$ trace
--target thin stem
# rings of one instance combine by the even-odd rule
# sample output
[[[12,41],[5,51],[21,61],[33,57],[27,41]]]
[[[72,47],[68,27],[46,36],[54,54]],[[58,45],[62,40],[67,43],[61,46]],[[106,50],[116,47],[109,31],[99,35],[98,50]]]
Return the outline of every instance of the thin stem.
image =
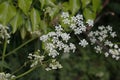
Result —
[[[32,68],[25,72],[19,75],[12,80],[15,80],[24,76],[28,74],[37,68],[35,67]]]
[[[5,55],[3,56],[6,57],[12,54],[27,44],[37,38],[36,36],[35,38],[33,38],[27,41],[16,48]]]
[[[19,71],[25,67],[29,62],[28,60],[27,62],[22,65],[22,66],[12,73],[13,74],[17,73]]]
[[[4,63],[6,50],[7,46],[7,39],[5,39],[3,50],[2,57],[2,65]],[[1,71],[3,71],[3,66],[1,66]]]

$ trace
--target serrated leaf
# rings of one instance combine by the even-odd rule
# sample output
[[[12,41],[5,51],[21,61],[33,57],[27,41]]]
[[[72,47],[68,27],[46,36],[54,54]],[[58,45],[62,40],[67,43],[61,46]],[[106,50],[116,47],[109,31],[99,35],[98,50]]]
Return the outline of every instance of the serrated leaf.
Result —
[[[71,11],[73,15],[80,9],[80,0],[69,0],[70,11]]]
[[[91,0],[81,0],[82,4],[82,8],[88,7],[87,6],[89,3],[90,5]]]
[[[16,11],[15,7],[7,2],[4,2],[0,4],[0,22],[4,25],[5,25],[15,16],[16,12]]]
[[[24,20],[21,14],[19,13],[21,12],[17,12],[16,16],[14,17],[10,23],[12,26],[12,32],[15,33],[18,28],[19,27],[23,24]]]
[[[32,31],[35,31],[35,28],[38,27],[39,23],[40,25],[40,16],[39,12],[35,9],[33,8],[30,14],[30,18],[32,23]]]
[[[92,0],[92,8],[95,13],[99,10],[100,10],[101,6],[101,0]]]
[[[26,35],[26,31],[25,27],[21,27],[20,32],[22,40],[23,39],[24,39]]]
[[[32,0],[18,0],[18,5],[21,10],[26,14],[27,14],[32,3]]]
[[[86,20],[90,19],[94,20],[96,16],[96,13],[92,12],[89,8],[85,8],[83,11],[83,14]]]

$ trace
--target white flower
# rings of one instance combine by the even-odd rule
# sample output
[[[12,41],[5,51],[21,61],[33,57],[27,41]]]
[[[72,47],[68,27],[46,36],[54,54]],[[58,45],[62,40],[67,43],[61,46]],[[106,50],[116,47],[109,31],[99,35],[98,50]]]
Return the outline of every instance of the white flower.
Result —
[[[48,35],[44,35],[40,37],[40,40],[44,42],[48,40]]]
[[[52,43],[47,43],[45,49],[46,47],[46,50],[52,51],[55,47],[56,46]]]
[[[64,29],[60,26],[62,25],[57,25],[59,26],[55,26],[55,31],[57,31],[58,32],[63,30]]]
[[[49,32],[48,35],[50,37],[56,36],[56,33],[54,32]]]
[[[112,38],[116,37],[117,36],[115,32],[111,32],[110,34]]]
[[[53,59],[51,63],[50,62],[49,66],[51,69],[55,69],[62,68],[62,66],[59,62],[54,59]]]
[[[77,26],[75,24],[70,24],[70,27],[73,31]]]
[[[107,57],[109,56],[109,53],[107,52],[104,53],[106,58]]]
[[[59,50],[63,50],[61,49],[64,48],[64,43],[62,41],[58,41],[56,45],[59,49]]]
[[[83,20],[83,15],[77,14],[76,17],[77,20]]]
[[[61,17],[64,18],[68,18],[69,17],[69,13],[67,12],[62,12],[62,13]]]
[[[79,26],[78,28],[74,29],[74,34],[78,34],[82,33],[82,31]]]
[[[88,42],[84,39],[80,41],[79,44],[80,45],[83,47],[86,47],[88,44]]]
[[[44,69],[47,71],[50,71],[52,69],[48,67]]]
[[[51,58],[54,58],[58,55],[60,54],[55,50],[53,50],[51,51],[50,52],[48,55],[53,57]]]
[[[61,36],[64,41],[68,42],[68,41],[70,38],[70,34],[64,33],[62,33]]]
[[[108,29],[106,30],[112,31],[112,27],[108,25],[106,28]]]
[[[71,22],[76,22],[77,20],[75,16],[71,17]]]
[[[94,48],[96,51],[96,53],[101,53],[102,51],[102,47],[98,46],[95,46]]]
[[[69,43],[71,44],[69,45],[71,50],[73,50],[74,53],[76,49],[76,48],[74,44],[73,43]]]
[[[8,73],[0,72],[0,80],[11,80],[15,78],[15,76],[10,74],[11,73]]]
[[[105,29],[105,27],[103,26],[99,26],[98,29],[101,30]]]
[[[30,53],[28,57],[32,62],[33,63],[29,66],[32,67],[33,67],[39,64],[39,63],[42,64],[43,59],[44,61],[44,56],[40,56],[39,54],[32,54]]]
[[[114,55],[120,55],[119,51],[115,49],[109,49],[109,53],[113,54]]]
[[[118,49],[116,48],[119,48],[117,44],[116,45],[115,43],[114,48]]]
[[[68,45],[64,45],[64,53],[69,53],[70,51],[70,47]]]
[[[70,24],[70,20],[67,18],[62,20],[64,24]]]
[[[86,23],[90,26],[93,26],[94,22],[92,21],[94,20],[88,19]]]

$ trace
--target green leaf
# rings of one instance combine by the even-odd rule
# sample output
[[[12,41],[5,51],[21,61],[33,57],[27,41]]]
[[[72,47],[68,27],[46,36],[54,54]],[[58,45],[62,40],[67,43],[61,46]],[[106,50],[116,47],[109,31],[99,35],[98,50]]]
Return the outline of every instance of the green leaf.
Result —
[[[25,24],[25,26],[27,30],[27,31],[31,32],[32,30],[32,26],[30,20],[28,19]]]
[[[15,7],[7,2],[4,2],[0,4],[0,22],[4,25],[5,25],[15,16],[16,12],[16,11]]]
[[[94,20],[96,16],[96,13],[92,12],[89,8],[85,8],[83,11],[83,14],[86,20],[90,19]]]
[[[27,14],[32,3],[32,0],[18,0],[18,5],[21,10],[26,14]]]
[[[69,0],[69,3],[70,9],[73,15],[80,9],[80,0]]]
[[[41,20],[40,25],[40,27],[45,34],[47,33],[47,23],[43,20]]]
[[[15,33],[18,28],[19,27],[23,24],[24,20],[21,14],[19,13],[21,12],[17,12],[16,16],[14,17],[10,23],[12,26],[12,32]]]
[[[62,5],[63,7],[63,11],[67,11],[70,10],[70,7],[68,2],[64,2]]]
[[[57,6],[53,3],[57,0],[46,0],[46,4],[50,6],[54,7]]]
[[[46,0],[39,0],[41,4],[41,8],[42,10],[46,2]]]
[[[90,4],[91,0],[81,0],[82,4],[82,7],[83,9],[87,7],[88,4]]]
[[[21,27],[20,31],[21,37],[23,40],[25,38],[26,34],[27,31],[26,31],[25,27]]]
[[[49,7],[46,8],[46,13],[49,13],[49,15],[51,18],[52,20],[54,17],[59,11],[60,10],[58,6],[57,6],[53,8]]]
[[[92,0],[92,8],[95,13],[100,10],[102,6],[101,5],[101,0]]]
[[[36,27],[37,28],[40,23],[40,16],[39,12],[35,9],[33,8],[30,14],[30,18],[32,23],[32,29],[34,32]]]

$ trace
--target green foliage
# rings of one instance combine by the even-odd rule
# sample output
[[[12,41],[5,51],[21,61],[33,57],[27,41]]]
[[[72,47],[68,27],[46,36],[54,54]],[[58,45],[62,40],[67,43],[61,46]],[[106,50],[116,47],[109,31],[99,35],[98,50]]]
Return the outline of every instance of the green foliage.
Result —
[[[32,29],[34,32],[36,27],[37,28],[39,26],[40,22],[40,16],[38,11],[33,8],[30,13],[30,17],[32,24]]]
[[[6,1],[0,4],[0,22],[5,25],[7,25],[8,22],[15,16],[16,12],[16,11],[15,7],[11,4],[8,2]]]
[[[27,15],[32,3],[32,0],[18,0],[18,5],[21,10]]]
[[[10,43],[7,48],[6,53],[13,52],[12,54],[6,57],[4,62],[0,62],[0,68],[1,66],[8,72],[10,72],[15,74],[18,75],[24,72],[29,69],[28,64],[26,64],[28,60],[25,58],[27,57],[29,53],[33,52],[39,48],[44,47],[44,45],[41,46],[41,41],[40,43],[39,38],[36,38],[36,34],[30,34],[36,31],[39,31],[42,35],[43,33],[47,33],[54,28],[52,24],[51,24],[53,21],[55,26],[60,21],[59,16],[61,12],[62,11],[66,11],[70,12],[71,15],[75,15],[80,12],[81,13],[82,13],[85,19],[86,20],[91,19],[95,20],[96,16],[99,12],[103,13],[105,12],[101,12],[102,7],[101,2],[102,4],[102,0],[0,0],[0,24],[7,25],[10,27],[9,31],[11,34],[11,39]],[[64,69],[53,71],[48,72],[42,69],[42,67],[39,68],[26,76],[23,77],[17,80],[111,80],[120,80],[120,76],[119,78],[120,72],[119,73],[120,65],[120,61],[116,62],[111,58],[107,58],[106,60],[103,55],[95,54],[95,52],[91,50],[90,46],[89,48],[83,49],[79,46],[78,49],[75,54],[70,53],[72,54],[69,58],[63,59],[61,61]],[[101,23],[115,25],[114,29],[119,33],[120,28],[115,26],[120,26],[120,22],[119,24],[120,18],[119,19],[120,11],[120,4],[116,2],[111,2],[107,7],[111,10],[118,14],[114,15],[116,16],[111,16],[112,18],[106,17],[105,21],[100,20],[100,25]],[[0,58],[1,58],[3,47],[1,43],[0,46]],[[75,44],[79,44],[76,40],[76,39],[75,35],[73,39],[75,42]],[[120,41],[120,37],[113,40],[114,42],[119,41]],[[25,45],[24,46],[28,40],[29,44]],[[25,66],[21,69],[19,68],[24,65]],[[22,46],[19,50],[19,45],[20,47],[22,43]],[[56,21],[56,17],[58,18]],[[107,20],[108,18],[108,22],[106,22]],[[35,38],[35,39],[31,39],[31,38]],[[16,49],[15,51],[13,50]]]

